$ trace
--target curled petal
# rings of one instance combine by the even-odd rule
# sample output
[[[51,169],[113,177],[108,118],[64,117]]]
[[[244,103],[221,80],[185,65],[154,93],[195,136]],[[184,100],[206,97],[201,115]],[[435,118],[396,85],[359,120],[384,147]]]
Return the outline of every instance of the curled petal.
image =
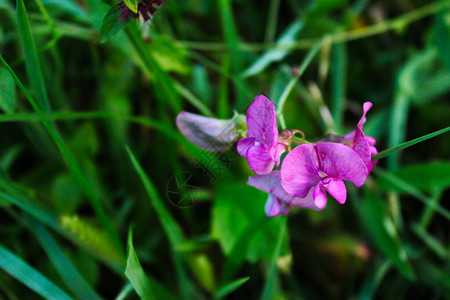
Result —
[[[366,115],[368,111],[372,108],[372,103],[370,102],[365,102],[363,105],[363,114],[360,120],[357,125],[357,127],[358,127],[362,130],[363,125],[366,121]]]
[[[362,130],[358,127],[356,130],[355,135],[353,149],[363,161],[369,173],[372,170],[373,166],[371,159],[371,147],[365,135]]]
[[[277,146],[272,148],[271,151],[271,156],[272,158],[275,162],[276,166],[279,166],[281,155],[286,151],[287,147],[285,144],[278,143]]]
[[[303,144],[293,149],[284,159],[281,169],[281,183],[287,193],[295,197],[303,198],[306,197],[311,188],[321,181],[319,166],[319,163],[315,149],[313,145]]]
[[[319,160],[320,170],[328,176],[334,178],[338,178],[350,181],[359,187],[363,185],[367,177],[368,173],[367,167],[357,153],[347,146],[339,143],[321,143],[314,146],[317,152],[317,156]]]
[[[279,215],[280,213],[281,206],[282,206],[278,199],[273,197],[270,195],[269,195],[265,205],[265,212],[268,217],[274,217]]]
[[[267,148],[271,148],[278,143],[278,130],[276,120],[276,116],[274,104],[265,96],[261,95],[256,97],[253,103],[249,107],[247,111],[247,115],[246,119],[248,128],[248,137],[254,137],[266,144]]]
[[[273,169],[276,163],[272,159],[268,150],[265,145],[261,144],[257,144],[248,148],[247,152],[247,156],[248,162],[250,167],[256,174],[261,175],[269,174]]]
[[[201,148],[213,152],[221,152],[226,151],[232,147],[233,143],[237,140],[238,136],[235,126],[232,120],[219,120],[221,119],[210,118],[199,115],[186,112],[181,112],[177,117],[176,122],[177,126],[182,134],[191,142]]]
[[[290,206],[295,206],[317,210],[321,210],[315,205],[312,195],[312,188],[310,193],[304,198],[299,198],[293,197],[287,193],[281,185],[280,170],[275,170],[270,173],[271,174],[249,177],[247,184],[265,192],[269,193],[272,197],[277,199],[285,204],[281,206],[281,213],[283,213],[283,207],[285,210]]]
[[[324,209],[326,206],[327,202],[327,198],[326,193],[322,190],[322,186],[321,184],[317,184],[314,188],[313,193],[313,198],[316,206],[320,208],[320,209]]]
[[[326,186],[327,192],[337,200],[340,204],[344,204],[346,201],[347,193],[346,188],[344,183],[341,179],[333,178],[331,178],[327,179],[329,180],[328,184]]]
[[[255,143],[256,139],[252,137],[246,137],[248,138],[244,138],[238,141],[237,146],[237,150],[240,155],[244,157],[247,157],[247,152],[250,147],[255,145]]]

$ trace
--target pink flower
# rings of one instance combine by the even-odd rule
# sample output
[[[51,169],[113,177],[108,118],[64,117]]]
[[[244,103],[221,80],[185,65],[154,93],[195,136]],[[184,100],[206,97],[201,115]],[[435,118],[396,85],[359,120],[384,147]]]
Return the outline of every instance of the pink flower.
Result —
[[[379,152],[377,150],[374,146],[377,141],[373,138],[365,135],[363,131],[363,125],[366,121],[366,113],[370,110],[372,106],[372,102],[365,102],[363,105],[363,114],[359,122],[358,122],[356,130],[351,132],[346,136],[344,138],[350,145],[354,151],[358,154],[363,161],[367,168],[369,173],[377,162],[378,161],[372,162],[371,160],[371,156]]]
[[[247,184],[270,194],[265,205],[266,216],[273,217],[280,215],[280,214],[285,215],[291,206],[297,206],[317,210],[321,210],[314,202],[312,197],[300,198],[293,197],[285,191],[281,183],[279,170],[273,170],[270,174],[251,177],[249,177]]]
[[[294,197],[302,198],[306,201],[313,200],[316,206],[321,209],[325,208],[327,201],[326,191],[341,204],[345,203],[347,194],[346,188],[343,180],[347,180],[352,182],[359,187],[363,185],[369,172],[363,160],[356,152],[346,145],[337,143],[324,142],[316,145],[304,144],[295,148],[285,157],[281,170],[281,183],[286,192]]]
[[[249,106],[247,113],[246,120],[248,128],[247,137],[240,140],[237,145],[237,150],[240,155],[247,158],[250,167],[256,174],[261,175],[269,174],[273,169],[275,165],[279,166],[281,154],[286,150],[286,145],[279,143],[278,131],[274,104],[264,96],[262,95],[256,97],[254,102]]]

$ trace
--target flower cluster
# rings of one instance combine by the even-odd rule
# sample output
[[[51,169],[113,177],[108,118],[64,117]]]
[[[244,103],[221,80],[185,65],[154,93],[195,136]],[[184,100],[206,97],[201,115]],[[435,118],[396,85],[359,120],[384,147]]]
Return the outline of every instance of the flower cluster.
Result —
[[[271,217],[286,214],[291,206],[295,206],[317,210],[325,209],[327,202],[327,192],[341,204],[346,203],[347,191],[343,180],[352,182],[358,187],[362,186],[373,167],[378,162],[372,160],[372,155],[376,154],[375,139],[364,134],[363,127],[366,120],[366,115],[373,105],[369,101],[363,104],[363,114],[354,131],[344,136],[328,136],[313,143],[295,137],[295,133],[304,133],[300,130],[285,129],[279,134],[274,103],[264,96],[260,95],[256,97],[253,103],[249,106],[245,119],[247,127],[246,136],[237,142],[237,152],[248,160],[249,167],[258,175],[249,178],[248,184],[269,194],[265,207],[266,215]],[[186,138],[201,148],[213,152],[228,150],[239,137],[243,133],[241,129],[243,121],[240,117],[229,120],[220,120],[183,112],[177,116],[177,126]],[[300,144],[292,149],[292,142]],[[288,151],[282,162],[282,155]],[[281,166],[278,171],[273,168]]]
[[[368,175],[376,162],[372,162],[371,156],[377,152],[374,139],[365,135],[363,131],[363,125],[366,120],[366,114],[373,105],[369,102],[364,103],[363,110],[363,116],[357,125],[356,130],[343,137],[326,138],[314,143],[308,143],[304,140],[287,154],[284,159],[280,170],[273,170],[275,165],[279,167],[281,155],[290,148],[289,139],[279,137],[274,105],[270,100],[261,95],[257,97],[248,109],[246,118],[248,128],[247,137],[238,141],[237,148],[239,154],[247,159],[250,167],[258,175],[249,178],[248,184],[269,193],[269,197],[265,206],[267,216],[274,216],[287,213],[290,206],[296,206],[318,210],[325,209],[327,202],[327,192],[341,204],[345,203],[348,194],[343,180],[349,181],[359,187],[364,184]],[[293,133],[300,130],[285,130],[293,138]],[[327,140],[334,140],[339,142],[331,142]]]

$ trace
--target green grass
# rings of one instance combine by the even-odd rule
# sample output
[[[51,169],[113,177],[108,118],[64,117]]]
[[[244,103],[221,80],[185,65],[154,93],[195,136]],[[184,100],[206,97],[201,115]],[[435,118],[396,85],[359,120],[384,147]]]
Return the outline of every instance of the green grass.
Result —
[[[449,126],[450,54],[449,1],[435,1],[425,4],[411,0],[389,3],[385,1],[250,1],[224,0],[167,1],[148,24],[118,21],[118,7],[110,1],[95,0],[37,1],[0,0],[0,126],[2,130],[0,149],[0,299],[228,299],[333,299],[450,298],[448,226],[450,217],[447,200],[450,186]],[[355,129],[365,100],[374,103],[364,128],[366,135],[376,137],[378,153],[372,158],[379,161],[364,186],[358,189],[348,183],[348,201],[343,207],[330,198],[326,210],[318,212],[292,208],[287,216],[270,219],[263,214],[267,195],[245,184],[252,173],[245,159],[230,150],[225,154],[229,164],[220,164],[222,157],[206,153],[189,142],[176,128],[175,118],[182,110],[225,120],[242,113],[258,94],[270,95],[276,105],[279,128],[301,129],[309,142],[331,133],[344,135]],[[194,204],[185,206],[173,200],[174,189]],[[135,11],[140,1],[130,0],[125,3]],[[185,177],[187,186],[173,180]]]

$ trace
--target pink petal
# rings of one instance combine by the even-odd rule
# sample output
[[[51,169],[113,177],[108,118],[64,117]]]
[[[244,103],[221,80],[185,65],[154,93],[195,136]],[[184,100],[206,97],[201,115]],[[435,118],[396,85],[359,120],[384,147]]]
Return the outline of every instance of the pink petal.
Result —
[[[274,143],[278,143],[278,130],[276,120],[276,116],[274,104],[265,96],[261,95],[256,97],[253,103],[249,107],[247,111],[247,115],[246,119],[248,128],[248,137],[254,137],[266,144],[266,146],[270,148],[274,147]]]
[[[303,198],[306,197],[310,189],[323,179],[319,175],[319,163],[314,146],[307,144],[303,144],[293,149],[284,159],[281,169],[281,182],[283,187],[287,193],[295,197]]]
[[[244,157],[247,157],[247,152],[250,147],[255,145],[255,138],[251,137],[247,137],[247,138],[240,139],[237,144],[237,150],[240,155]]]
[[[261,144],[257,144],[248,148],[247,155],[248,162],[250,167],[256,174],[261,175],[269,174],[273,169],[276,163],[272,159],[268,150],[265,145]]]
[[[328,193],[336,199],[340,204],[344,204],[346,201],[347,193],[346,188],[344,183],[341,179],[333,178],[329,178],[329,182],[326,187]]]
[[[302,198],[294,197],[292,197],[292,201],[288,205],[306,208],[316,210],[321,210],[324,208],[319,208],[316,204],[314,200],[313,195],[314,188],[311,188],[308,193],[306,197]]]
[[[238,137],[233,121],[229,120],[222,120],[213,118],[209,118],[199,115],[186,112],[181,112],[177,117],[176,122],[177,126],[182,134],[191,142],[201,148],[213,152],[222,152],[230,149],[234,142]]]
[[[370,147],[371,147],[365,135],[362,130],[358,127],[356,130],[353,147],[353,149],[363,161],[369,173],[371,171],[373,166],[371,160],[371,151]]]
[[[363,105],[363,114],[360,120],[357,125],[357,127],[359,127],[362,131],[362,127],[363,125],[366,121],[366,115],[368,111],[372,108],[372,103],[370,102],[365,102]]]
[[[282,206],[278,199],[274,198],[270,195],[269,195],[267,200],[265,204],[265,212],[268,217],[274,217],[279,215],[280,213],[281,206]]]
[[[313,192],[313,198],[316,206],[320,209],[324,209],[326,206],[327,202],[327,198],[326,194],[321,188],[321,184],[317,184],[314,189]]]
[[[281,184],[280,175],[281,175],[279,170],[273,170],[270,174],[266,175],[257,176],[249,177],[248,184],[260,190],[270,193],[272,197],[276,198],[280,201],[284,202],[288,206],[295,206],[317,210],[320,210],[315,204],[312,195],[312,189],[305,198],[299,198],[293,197],[287,193],[284,189]],[[286,206],[282,205],[281,210]]]
[[[352,182],[359,187],[363,185],[368,175],[368,170],[364,163],[357,153],[347,146],[339,143],[330,143],[329,142],[317,144],[315,147],[321,171],[330,177],[344,179]],[[285,186],[285,189],[289,192]]]
[[[286,151],[287,147],[286,145],[278,143],[276,146],[276,147],[271,148],[271,156],[274,161],[275,161],[277,167],[278,166],[279,166],[281,155]]]

